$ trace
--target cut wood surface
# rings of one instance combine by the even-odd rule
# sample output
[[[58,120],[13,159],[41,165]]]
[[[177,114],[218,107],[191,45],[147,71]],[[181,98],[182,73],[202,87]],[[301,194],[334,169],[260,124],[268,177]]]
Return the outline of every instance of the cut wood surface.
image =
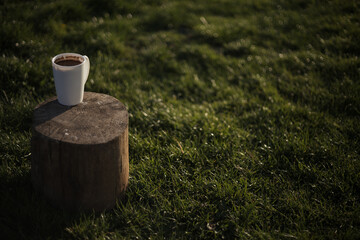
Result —
[[[51,98],[35,107],[33,116],[33,136],[31,141],[32,153],[32,179],[35,189],[46,196],[52,203],[63,208],[76,210],[83,209],[92,209],[100,211],[113,207],[118,199],[124,194],[128,183],[129,169],[128,146],[128,113],[125,106],[115,98],[104,94],[85,92],[83,102],[75,106],[70,107],[59,104],[56,97]]]

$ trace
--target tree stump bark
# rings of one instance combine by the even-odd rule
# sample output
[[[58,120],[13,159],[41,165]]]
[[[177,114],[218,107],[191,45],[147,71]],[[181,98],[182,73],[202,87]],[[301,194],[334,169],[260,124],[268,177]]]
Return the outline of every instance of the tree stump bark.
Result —
[[[128,113],[125,106],[115,98],[104,94],[85,92],[83,102],[75,106],[70,107],[59,104],[56,97],[51,98],[35,107],[33,117],[33,134],[31,142],[32,153],[31,174],[34,188],[57,206],[71,210],[89,210],[102,211],[113,207],[118,199],[123,195],[127,187],[129,174],[128,141]]]

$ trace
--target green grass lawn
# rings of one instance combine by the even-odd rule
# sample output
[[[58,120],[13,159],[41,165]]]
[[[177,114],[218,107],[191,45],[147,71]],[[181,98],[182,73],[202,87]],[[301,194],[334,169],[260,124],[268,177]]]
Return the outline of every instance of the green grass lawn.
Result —
[[[70,0],[56,1],[50,0],[28,1],[2,0],[0,9],[0,239],[32,238],[71,239],[175,238],[204,239],[224,238],[259,239],[360,239],[360,1],[293,0],[187,0],[169,1],[146,0],[124,1]],[[85,90],[109,94],[117,98],[127,106],[129,113],[130,180],[126,197],[112,210],[101,213],[68,213],[55,208],[34,192],[30,181],[31,155],[30,147],[32,112],[36,105],[55,94],[50,58],[62,52],[75,52],[88,55],[91,61],[91,70]]]

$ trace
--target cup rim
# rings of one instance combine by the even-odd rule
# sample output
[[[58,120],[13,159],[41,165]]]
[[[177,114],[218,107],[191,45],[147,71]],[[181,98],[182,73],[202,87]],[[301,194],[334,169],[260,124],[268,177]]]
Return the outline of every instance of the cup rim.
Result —
[[[57,55],[52,58],[52,65],[58,67],[68,69],[75,68],[84,64],[87,60],[85,56],[77,53],[61,53]],[[66,66],[60,65],[54,62],[59,58],[65,56],[75,56],[83,59],[83,61],[79,64],[72,66]]]

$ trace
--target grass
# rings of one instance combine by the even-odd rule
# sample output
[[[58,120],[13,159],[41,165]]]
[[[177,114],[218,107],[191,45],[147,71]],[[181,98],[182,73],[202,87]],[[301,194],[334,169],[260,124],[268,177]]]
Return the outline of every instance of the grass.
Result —
[[[360,239],[360,96],[360,4],[354,0],[339,1],[275,0],[164,1],[148,0],[124,1],[109,0],[104,2],[92,0],[70,1],[3,1],[0,6],[0,32],[0,231],[3,239],[33,238],[70,239],[162,238],[289,239]],[[56,54],[70,51],[88,55],[91,61],[91,70],[85,90],[109,94],[117,98],[127,106],[130,116],[129,142],[130,156],[130,181],[126,196],[114,209],[101,213],[68,213],[54,208],[33,192],[30,180],[31,156],[30,147],[32,110],[36,105],[55,93],[50,60]]]

